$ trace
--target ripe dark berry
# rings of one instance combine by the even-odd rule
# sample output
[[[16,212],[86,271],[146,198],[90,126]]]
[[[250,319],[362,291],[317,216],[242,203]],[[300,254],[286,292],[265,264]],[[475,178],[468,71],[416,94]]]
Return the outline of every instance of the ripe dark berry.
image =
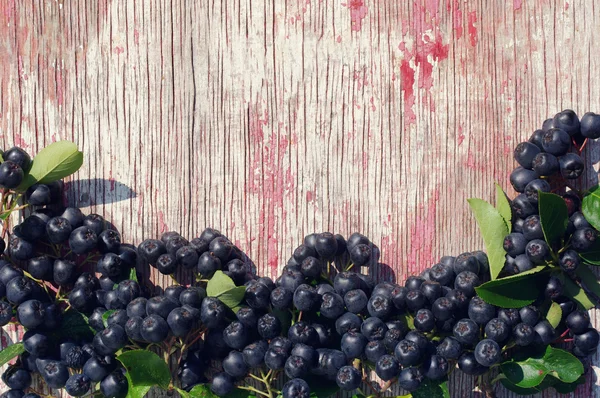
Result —
[[[260,341],[250,344],[243,349],[242,353],[244,361],[249,367],[254,368],[259,366],[264,363],[264,358],[265,354],[268,349],[268,343],[264,340],[260,340]]]
[[[363,266],[369,263],[371,259],[372,251],[371,246],[366,244],[359,244],[349,248],[349,253],[351,262],[356,266]]]
[[[39,371],[42,376],[48,387],[57,389],[64,387],[69,377],[69,372],[66,366],[59,361],[51,360],[46,360],[38,359],[36,362]]]
[[[506,322],[499,318],[494,318],[487,323],[485,327],[485,334],[487,338],[495,341],[501,343],[505,341],[511,334],[511,329]]]
[[[319,340],[318,334],[314,328],[310,325],[302,321],[300,321],[291,326],[288,331],[288,339],[292,341],[294,344],[301,343],[313,346],[316,345]]]
[[[584,251],[588,250],[593,246],[597,239],[598,234],[597,231],[590,227],[583,227],[585,228],[576,229],[573,233],[571,239],[571,245],[575,250],[580,251]]]
[[[510,176],[510,181],[515,191],[523,193],[527,184],[535,179],[539,178],[539,174],[535,170],[536,165],[536,161],[541,154],[537,154],[533,159],[532,166],[535,168],[532,170],[526,169],[520,166],[514,169]],[[556,161],[557,168],[558,170],[558,161]]]
[[[454,288],[464,293],[467,297],[471,297],[475,295],[475,287],[480,286],[480,281],[479,277],[475,273],[468,271],[463,271],[457,275],[454,284]]]
[[[534,173],[540,176],[550,176],[556,173],[560,170],[559,162],[557,157],[549,153],[541,152],[535,156],[532,162],[532,166]]]
[[[454,337],[462,344],[468,345],[475,344],[479,337],[479,327],[473,320],[464,318],[460,320],[454,325],[453,332]]]
[[[479,263],[476,257],[472,253],[463,253],[456,257],[453,267],[455,274],[457,275],[464,271],[469,271],[478,275],[479,271]]]
[[[79,374],[75,373],[76,374],[71,375],[67,381],[65,387],[65,389],[70,396],[79,397],[85,395],[89,390],[91,386],[91,381],[88,377],[83,374]]]
[[[367,296],[363,290],[358,289],[354,289],[346,293],[344,297],[344,302],[348,311],[354,313],[358,314],[365,310],[367,306],[368,300]]]
[[[336,383],[340,389],[346,391],[350,391],[354,390],[358,388],[362,382],[362,378],[360,373],[357,369],[352,366],[343,366],[338,372],[336,378]]]
[[[106,361],[106,357],[97,356],[93,356],[83,365],[83,374],[87,377],[94,382],[99,382],[105,378],[114,368],[114,363]]]
[[[146,341],[154,343],[159,343],[166,339],[169,332],[169,327],[165,319],[160,316],[156,314],[152,314],[145,318],[141,327],[141,332],[142,336]]]
[[[300,264],[307,258],[310,257],[317,257],[318,255],[315,249],[312,247],[304,245],[299,245],[294,251],[293,256],[296,261]]]
[[[35,253],[34,247],[32,243],[20,237],[13,233],[10,238],[8,248],[8,250],[11,256],[18,260],[23,261],[29,260],[30,258],[34,257]]]
[[[580,258],[578,253],[574,250],[567,250],[561,254],[559,258],[559,266],[566,272],[572,273],[577,269],[580,263]]]
[[[442,293],[442,286],[438,282],[426,280],[420,287],[420,290],[430,304],[434,302],[437,298],[441,297]]]
[[[98,241],[97,235],[91,228],[84,226],[76,228],[72,231],[69,237],[69,246],[73,252],[77,254],[81,254],[88,253],[95,249]]]
[[[425,307],[426,300],[425,296],[422,294],[420,290],[410,290],[406,295],[405,299],[406,307],[411,311],[416,311],[421,308]]]
[[[282,398],[310,398],[310,389],[307,383],[303,379],[297,378],[288,381],[284,385],[282,389]]]
[[[207,294],[205,289],[201,287],[189,287],[180,294],[179,300],[182,306],[185,305],[198,309],[201,309],[202,303],[205,298],[206,298]]]
[[[220,397],[226,396],[228,394],[233,390],[234,386],[232,378],[227,373],[223,372],[224,373],[219,373],[214,376],[210,387],[211,391],[216,395]]]
[[[524,219],[529,216],[537,213],[538,210],[537,205],[537,201],[533,203],[528,200],[526,193],[523,193],[518,195],[513,199],[511,203],[511,207],[515,215],[521,219]]]
[[[571,140],[568,133],[563,130],[556,128],[552,128],[545,133],[543,137],[542,142],[543,150],[556,156],[561,156],[565,154],[569,149],[571,145]]]
[[[1,186],[7,189],[17,188],[21,183],[24,176],[24,172],[22,168],[17,164],[9,160],[5,160],[0,166],[0,186]]]
[[[388,381],[398,376],[400,369],[400,365],[394,356],[390,355],[384,355],[380,357],[376,364],[376,368],[375,370],[378,377],[385,381]]]
[[[445,357],[437,355],[432,355],[425,363],[424,370],[425,368],[424,376],[431,380],[439,380],[443,378],[447,375],[449,369],[449,365],[447,360]]]
[[[329,292],[322,295],[322,300],[320,308],[320,314],[326,318],[331,319],[336,319],[340,316],[345,312],[344,305],[344,301],[341,296],[336,293],[331,293]]]
[[[500,360],[501,356],[501,349],[497,342],[491,339],[484,339],[479,342],[476,346],[474,352],[475,357],[476,361],[482,365],[487,367],[491,366],[495,364]]]
[[[31,383],[31,376],[29,372],[23,368],[15,365],[10,365],[5,371],[2,375],[2,380],[9,388],[17,390],[24,390],[30,387]]]
[[[232,377],[237,379],[245,376],[248,372],[248,367],[243,358],[243,354],[238,351],[232,351],[223,359],[222,364],[224,371]]]
[[[245,295],[245,299],[247,303],[251,308],[258,309],[265,309],[269,306],[270,302],[270,297],[271,291],[264,285],[259,283],[255,283],[246,289]],[[318,300],[318,296],[315,291],[313,295],[307,299],[313,305],[317,304],[313,301],[310,301],[311,298],[314,300],[316,295]],[[303,300],[306,295],[302,295]],[[308,292],[306,296],[311,295]]]
[[[534,327],[536,334],[534,341],[538,341],[545,345],[549,344],[557,337],[555,329],[551,325],[548,321],[544,319],[537,323]]]
[[[316,236],[315,248],[319,256],[324,259],[327,260],[333,259],[337,252],[337,242],[336,237],[332,234],[328,232],[324,232]]]
[[[523,167],[527,169],[532,169],[532,164],[533,158],[540,152],[540,148],[533,144],[529,142],[523,142],[518,144],[514,151],[514,157],[517,162]]]
[[[347,312],[338,318],[335,323],[335,328],[337,332],[340,336],[351,330],[357,331],[361,329],[362,321],[357,315],[349,312]]]
[[[537,324],[540,318],[540,313],[538,308],[532,305],[521,308],[519,311],[521,322],[533,327]]]
[[[432,280],[437,282],[444,286],[449,286],[454,280],[455,275],[452,264],[451,266],[440,263],[433,265],[430,271],[430,276]]]
[[[394,350],[394,354],[399,363],[404,367],[416,365],[421,362],[424,353],[416,342],[409,340],[404,340],[400,341]]]
[[[341,341],[341,351],[345,354],[347,358],[352,359],[360,357],[363,353],[363,352],[368,340],[365,336],[358,332],[350,331],[342,336]]]
[[[430,310],[426,309],[421,309],[417,311],[417,312],[414,318],[414,325],[417,330],[423,332],[428,332],[432,331],[435,326],[435,318],[433,314]]]
[[[535,239],[543,239],[544,237],[542,229],[539,215],[533,215],[526,218],[523,227],[523,234],[524,238],[528,241]],[[523,248],[523,252],[525,248],[526,244]],[[521,253],[517,253],[517,254],[523,254]]]
[[[575,347],[584,352],[588,352],[595,351],[599,343],[599,335],[597,330],[593,328],[588,328],[582,333],[574,335],[574,340],[573,340]]]
[[[481,375],[486,372],[488,368],[480,364],[476,359],[474,353],[470,352],[464,352],[458,360],[459,369],[463,372],[468,375],[476,376]]]
[[[147,239],[141,243],[138,247],[137,251],[140,258],[151,265],[155,265],[160,255],[166,253],[166,248],[163,242],[159,240],[155,239]]]
[[[526,249],[526,254],[531,262],[537,265],[542,264],[549,258],[550,254],[550,250],[546,242],[540,239],[534,239],[527,244]]]
[[[469,297],[462,291],[457,289],[453,289],[445,296],[450,299],[456,311],[464,311],[468,308],[469,302]]]
[[[492,305],[486,302],[482,299],[477,296],[471,299],[468,310],[469,318],[478,324],[483,325],[487,324],[491,319],[495,317],[496,313],[496,308]]]
[[[525,190],[525,194],[527,198],[531,203],[536,204],[538,203],[538,192],[550,192],[551,188],[549,183],[545,180],[541,179],[536,179],[531,182],[526,186]]]
[[[4,301],[0,301],[0,327],[4,326],[9,323],[13,316],[13,310],[12,306],[8,303]]]
[[[197,270],[203,277],[210,278],[215,272],[221,268],[221,261],[216,255],[211,252],[206,251],[199,258],[197,266]]]
[[[296,378],[300,378],[304,377],[309,373],[310,369],[310,365],[303,357],[291,355],[286,361],[284,367],[285,374],[291,379]]]
[[[537,148],[543,149],[542,144],[543,135],[550,127],[547,125],[552,123],[552,119],[546,119],[548,120],[545,122],[546,128],[547,129],[543,130],[539,129],[534,131],[534,133],[530,136],[529,141],[530,142],[539,147]]]
[[[270,347],[267,351],[264,359],[266,364],[268,368],[272,370],[276,370],[283,369],[288,355],[284,349],[280,347]]]
[[[580,132],[580,121],[576,114],[573,110],[567,109],[556,114],[553,119],[553,124],[555,128],[559,128],[563,130],[570,136],[574,136]]]
[[[217,298],[212,297],[208,297],[203,300],[201,308],[201,321],[207,328],[211,329],[215,329],[221,325],[224,322],[227,310],[224,304]]]
[[[372,341],[368,342],[364,349],[364,353],[368,361],[373,362],[371,363],[376,363],[379,358],[387,353],[388,351],[383,341],[379,340],[375,340],[377,341]]]
[[[417,390],[421,384],[423,380],[423,375],[420,369],[416,367],[409,367],[403,369],[400,373],[398,377],[398,385],[403,389],[410,392]]]
[[[118,231],[111,229],[104,229],[98,236],[98,249],[101,253],[105,253],[109,252],[118,253],[121,246],[121,236]],[[137,253],[131,248],[132,253],[137,257]],[[130,265],[136,265],[134,263]]]
[[[578,155],[574,153],[568,153],[563,156],[559,158],[560,170],[563,177],[567,179],[576,179],[580,177],[583,173],[584,169],[584,163],[582,158]]]
[[[364,320],[360,328],[361,332],[369,341],[376,340],[382,340],[385,336],[388,329],[386,325],[380,318],[375,317],[371,317]]]
[[[367,309],[369,313],[372,317],[376,317],[381,319],[385,319],[392,313],[393,305],[391,299],[387,297],[379,295],[372,295],[367,304]]]
[[[414,276],[410,276],[406,279],[405,283],[405,287],[409,290],[418,290],[423,282],[425,281],[424,279],[419,277]]]
[[[104,378],[100,384],[100,390],[103,395],[108,398],[124,398],[127,396],[128,388],[128,383],[126,378],[122,371],[118,369],[114,371]]]
[[[50,219],[46,225],[46,233],[50,242],[56,244],[64,242],[68,240],[70,235],[72,231],[72,227],[68,219],[61,217],[55,217]]]
[[[298,310],[303,311],[311,311],[318,308],[319,304],[320,298],[315,288],[309,285],[303,284],[296,289],[293,296],[293,301],[294,305]],[[343,301],[339,295],[337,297],[337,304],[333,304],[332,300],[335,300],[332,295],[330,301],[329,301],[332,305],[337,307],[343,306]],[[336,310],[340,310],[339,308]]]
[[[290,291],[282,287],[278,287],[271,291],[270,296],[270,301],[274,308],[281,309],[287,309],[291,307],[293,297],[293,293]]]
[[[280,335],[282,329],[281,324],[278,318],[271,313],[267,313],[259,318],[257,324],[258,333],[262,338],[267,339],[271,339],[276,337]]]
[[[524,272],[529,270],[533,268],[534,266],[533,262],[532,262],[526,254],[521,254],[515,257],[514,265],[518,271],[519,272]]]
[[[36,206],[49,205],[52,201],[52,197],[50,188],[44,184],[35,184],[28,188],[26,193],[27,201],[30,205]]]
[[[462,353],[462,347],[460,342],[456,338],[452,337],[445,337],[438,346],[436,351],[438,355],[443,357],[447,359],[458,359]]]
[[[513,329],[513,333],[515,344],[522,346],[527,346],[533,342],[535,336],[535,332],[532,326],[525,323],[518,323]]]
[[[581,117],[580,126],[580,130],[583,137],[589,138],[593,139],[600,138],[600,116],[592,112],[587,112]]]
[[[546,297],[552,300],[556,300],[562,295],[563,291],[563,285],[560,279],[555,276],[551,276],[549,279],[544,291]]]
[[[323,268],[321,261],[314,257],[310,256],[305,258],[300,265],[300,270],[305,277],[309,278],[316,278],[320,276]]]
[[[580,334],[584,332],[589,326],[590,322],[590,318],[588,313],[580,310],[576,310],[567,316],[566,321],[567,326],[573,334]]]

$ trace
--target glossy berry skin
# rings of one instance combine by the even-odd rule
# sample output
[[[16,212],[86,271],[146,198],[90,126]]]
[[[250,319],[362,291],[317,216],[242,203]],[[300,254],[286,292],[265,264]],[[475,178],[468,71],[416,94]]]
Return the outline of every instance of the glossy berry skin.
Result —
[[[18,165],[25,171],[29,171],[32,162],[29,154],[23,149],[19,147],[15,146],[5,151],[2,155],[4,161],[10,161]]]
[[[207,328],[211,329],[215,329],[221,325],[225,321],[225,317],[227,312],[225,305],[217,298],[212,297],[208,297],[203,300],[201,308],[201,321]]]
[[[479,337],[479,328],[477,324],[473,320],[464,318],[458,321],[455,325],[453,329],[453,334],[456,339],[462,344],[468,345],[475,344]]]
[[[294,344],[291,340],[287,338],[282,336],[278,336],[270,341],[269,348],[278,347],[282,348],[283,349],[285,353],[289,354],[293,348],[291,347],[295,347],[299,345],[306,345],[301,343],[297,344]]]
[[[580,252],[588,250],[593,246],[597,239],[598,233],[593,228],[589,227],[583,227],[585,228],[576,229],[573,233],[571,239],[571,245],[573,249]]]
[[[521,219],[524,219],[529,216],[537,213],[538,210],[537,205],[537,200],[534,202],[529,201],[526,192],[518,195],[513,199],[511,203],[511,207],[515,215]],[[534,183],[532,181],[530,184]]]
[[[160,316],[156,314],[152,314],[145,318],[141,327],[141,334],[144,339],[149,342],[155,343],[159,343],[166,339],[169,333],[169,327],[165,319]]]
[[[535,239],[543,239],[544,237],[542,229],[539,215],[533,215],[526,218],[523,227],[523,234],[524,238],[528,241]],[[517,254],[522,254],[521,252]],[[526,245],[525,246],[523,249],[525,249]]]
[[[83,374],[87,376],[91,380],[94,382],[99,382],[105,378],[114,368],[114,364],[110,362],[106,361],[106,357],[93,356],[84,364],[83,369]]]
[[[390,355],[384,355],[376,362],[376,373],[378,377],[385,381],[388,381],[398,376],[400,369],[400,365],[394,356]]]
[[[460,342],[456,338],[452,337],[445,337],[441,342],[436,349],[437,355],[441,356],[447,359],[458,359],[462,353],[462,347]]]
[[[143,261],[148,263],[154,266],[160,255],[166,253],[166,248],[163,242],[159,240],[155,239],[148,239],[139,244],[137,249],[138,255]]]
[[[329,292],[322,295],[322,300],[320,308],[320,314],[326,318],[331,319],[336,319],[340,317],[345,311],[344,305],[344,301],[341,296],[336,293]]]
[[[364,349],[364,353],[368,361],[373,362],[371,363],[376,363],[379,358],[387,353],[388,351],[383,341],[379,340],[380,341],[372,341],[368,342]]]
[[[519,272],[524,272],[529,270],[533,268],[534,264],[529,258],[526,254],[521,254],[515,257],[514,265],[518,271]]]
[[[38,359],[36,362],[38,370],[44,379],[48,387],[57,389],[64,387],[69,377],[69,372],[66,366],[59,361],[51,360],[44,360]]]
[[[234,389],[233,379],[227,373],[223,372],[224,373],[219,373],[214,376],[210,387],[211,391],[216,395],[220,397],[226,396],[228,394]]]
[[[464,271],[469,271],[473,273],[478,274],[480,265],[476,257],[471,253],[467,252],[463,253],[456,257],[453,267],[455,274],[457,275]]]
[[[338,372],[336,378],[336,382],[339,388],[344,391],[351,391],[359,388],[362,382],[362,378],[360,373],[357,369],[352,366],[343,366]]]
[[[203,301],[207,296],[206,290],[201,287],[189,287],[181,293],[179,299],[179,301],[183,307],[183,305],[187,305],[197,309],[201,309]]]
[[[341,341],[341,351],[345,354],[347,358],[352,359],[360,357],[363,353],[365,347],[368,341],[366,337],[360,333],[354,331],[350,331],[342,336]]]
[[[525,194],[528,200],[532,203],[537,204],[538,202],[538,191],[545,192],[545,193],[550,192],[551,188],[549,183],[545,180],[541,179],[536,179],[531,182],[526,186],[525,190]]]
[[[9,323],[13,316],[13,310],[12,306],[8,302],[2,301],[0,301],[0,327],[2,327]]]
[[[360,327],[361,333],[370,341],[377,340],[383,340],[388,330],[387,326],[380,318],[374,317],[369,318],[365,319]]]
[[[486,302],[479,297],[476,296],[471,299],[468,310],[469,318],[475,322],[479,325],[484,325],[488,323],[491,319],[495,317],[496,313],[496,308],[492,305]]]
[[[362,321],[360,317],[353,313],[347,312],[338,318],[335,323],[335,328],[337,332],[340,336],[351,330],[359,331],[361,329]]]
[[[280,335],[281,331],[281,324],[278,318],[271,313],[267,313],[259,318],[257,324],[258,333],[262,338],[267,339],[271,339]]]
[[[110,229],[104,229],[98,236],[98,242],[97,246],[99,251],[102,253],[112,252],[113,253],[118,253],[121,246],[121,236],[118,231]],[[134,253],[137,253],[132,249],[130,250]],[[134,263],[130,265],[136,265]]]
[[[426,302],[427,302],[426,298],[420,290],[410,290],[405,297],[405,303],[407,308],[411,311],[417,311],[425,306]]]
[[[593,328],[588,328],[582,333],[574,335],[573,340],[575,347],[579,348],[581,351],[586,352],[595,351],[599,343],[599,335],[597,330]]]
[[[483,366],[476,360],[475,355],[471,352],[467,352],[462,354],[457,363],[458,363],[459,369],[463,372],[468,375],[475,376],[481,375],[489,369]]]
[[[303,321],[300,321],[291,326],[288,331],[288,339],[295,344],[300,343],[315,346],[319,340],[319,337],[316,331],[312,326],[308,324]]]
[[[553,126],[554,126],[563,130],[570,136],[573,136],[580,132],[580,121],[576,114],[573,110],[567,109],[556,114],[552,120]]]
[[[587,112],[581,117],[580,126],[580,130],[583,137],[589,138],[593,139],[600,138],[600,116],[592,112]]]
[[[514,257],[525,252],[526,247],[528,239],[521,233],[513,232],[505,237],[503,243],[503,247],[507,254]]]
[[[534,306],[530,305],[522,308],[519,311],[521,322],[533,327],[537,324],[540,318],[540,313],[538,308]]]
[[[181,306],[172,310],[169,314],[166,320],[169,327],[174,336],[178,337],[182,337],[187,335],[191,330],[195,322],[195,320],[191,312]]]
[[[579,266],[580,262],[580,258],[578,253],[574,250],[567,250],[560,255],[559,260],[559,265],[563,271],[570,273],[574,272]]]
[[[559,158],[560,171],[563,177],[567,179],[576,179],[580,177],[583,173],[584,169],[584,162],[582,158],[578,155],[574,153],[568,153],[563,156]]]
[[[510,182],[516,192],[523,193],[527,184],[535,179],[539,178],[538,172],[528,169],[519,166],[512,171],[510,175]],[[533,158],[532,165],[535,169],[535,162],[541,154],[538,154]],[[558,160],[557,162],[557,168],[558,166]]]
[[[105,397],[110,398],[124,398],[127,396],[128,388],[128,384],[127,380],[125,376],[121,370],[116,370],[103,379],[100,385],[100,390]]]
[[[476,346],[474,351],[474,355],[477,362],[483,366],[489,367],[495,364],[500,360],[501,356],[501,349],[499,345],[496,341],[489,339],[482,339]]]
[[[546,242],[540,239],[534,239],[527,244],[526,249],[526,254],[529,260],[534,264],[538,265],[542,264],[549,258],[550,254],[550,250]]]
[[[543,150],[556,156],[561,156],[565,154],[569,149],[571,145],[571,140],[568,134],[563,130],[556,128],[552,128],[545,133],[543,137],[542,142]]]
[[[533,158],[540,152],[540,148],[533,144],[529,142],[522,142],[515,147],[514,153],[514,157],[517,162],[523,167],[527,169],[532,169],[532,164]]]
[[[445,357],[437,355],[432,355],[425,363],[424,369],[425,367],[424,376],[431,380],[439,380],[443,378],[447,375],[449,369],[449,365],[447,360]]]
[[[355,289],[348,292],[344,295],[344,303],[348,311],[349,312],[357,314],[363,312],[366,308],[369,301],[366,294],[363,290]]]
[[[26,261],[35,256],[35,250],[33,244],[23,238],[19,237],[14,233],[9,239],[8,250],[11,256],[18,260],[22,261]]]
[[[424,353],[416,342],[409,340],[404,340],[400,341],[394,350],[394,354],[399,363],[404,367],[418,365],[416,364],[420,363]]]
[[[579,334],[584,333],[588,329],[590,322],[590,318],[588,313],[580,310],[576,310],[567,316],[566,321],[567,326],[573,334]]]
[[[11,365],[6,369],[2,375],[2,380],[9,388],[19,390],[24,390],[28,388],[31,384],[31,375],[28,371],[21,367],[15,365]]]
[[[65,364],[70,368],[77,369],[81,369],[87,360],[91,357],[82,347],[78,346],[72,346],[66,353],[64,360]]]
[[[291,355],[293,356],[288,357],[285,363],[284,367],[285,375],[291,379],[296,378],[300,378],[304,377],[309,373],[310,369],[310,365],[304,358],[297,356]]]
[[[532,166],[534,173],[540,176],[549,176],[553,175],[559,171],[560,169],[558,158],[550,153],[542,152],[535,156],[532,162]]]
[[[433,265],[430,271],[430,276],[432,280],[444,286],[450,286],[453,281],[455,277],[454,271],[452,265],[447,265],[440,263]]]
[[[428,332],[432,331],[435,326],[435,318],[433,314],[430,310],[426,309],[421,309],[415,314],[414,321],[414,325],[417,330],[423,332]]]
[[[72,227],[68,219],[61,217],[55,217],[50,219],[46,225],[46,234],[50,242],[57,244],[62,243],[68,240],[70,235],[72,231]]]
[[[297,378],[288,381],[284,385],[281,392],[283,398],[310,398],[310,388],[304,379]]]
[[[34,329],[35,330],[29,330],[24,334],[23,339],[23,345],[25,350],[30,354],[35,357],[44,357],[48,352],[50,343],[48,338],[45,334]]]
[[[549,344],[557,337],[555,329],[551,325],[548,321],[544,319],[537,323],[534,327],[536,334],[534,342],[540,342],[545,345]]]
[[[320,260],[314,257],[310,256],[305,258],[300,265],[300,271],[305,277],[310,278],[315,278],[319,277],[322,271],[323,266]]]
[[[454,288],[464,293],[467,297],[471,297],[475,295],[475,288],[481,284],[480,279],[477,274],[470,271],[463,271],[456,276],[454,283]]]
[[[420,369],[416,367],[409,367],[403,369],[400,373],[398,377],[398,385],[403,389],[410,392],[417,390],[421,384],[424,378],[422,373]]]
[[[269,347],[267,342],[265,340],[261,340],[250,344],[243,349],[242,353],[244,361],[250,368],[254,368],[259,366],[264,363],[264,357]]]
[[[336,275],[334,279],[334,288],[337,293],[343,297],[345,294],[351,290],[360,289],[361,281],[357,274],[352,272],[341,272]]]
[[[76,228],[72,231],[69,237],[69,246],[75,254],[81,254],[88,253],[95,249],[97,245],[98,239],[97,235],[91,228],[84,226]]]
[[[551,276],[545,288],[544,294],[548,298],[552,300],[556,300],[562,295],[563,291],[563,285],[560,279],[554,276]]]
[[[166,319],[171,311],[177,308],[177,304],[164,296],[155,296],[147,300],[146,309],[147,315],[158,314],[161,318]]]
[[[520,346],[527,346],[531,344],[534,340],[535,334],[533,327],[527,324],[523,323],[518,323],[513,329],[513,335],[515,343]]]
[[[245,295],[245,299],[247,303],[251,308],[258,309],[265,309],[269,306],[270,302],[270,297],[271,291],[263,284],[258,283],[254,283],[246,289]],[[307,296],[311,296],[307,300],[315,300],[319,298],[314,291],[314,296],[307,292]],[[314,305],[317,304],[313,301],[309,304]],[[305,297],[303,294],[302,296],[303,300]]]
[[[319,307],[320,298],[315,288],[309,285],[303,284],[298,287],[294,293],[293,298],[294,306],[300,311],[311,311]],[[331,304],[332,308],[328,308],[326,303],[326,312],[331,309],[331,313],[343,312],[343,301],[339,295],[335,296],[329,296],[328,304]]]
[[[319,233],[316,237],[315,248],[317,253],[322,259],[329,260],[333,259],[337,252],[338,248],[336,236],[329,232]]]
[[[264,360],[267,367],[272,370],[276,370],[283,369],[288,356],[287,352],[281,347],[270,347],[265,354]]]
[[[67,381],[65,387],[65,389],[69,395],[76,397],[80,397],[86,394],[89,390],[91,386],[91,381],[88,377],[83,374],[79,374],[75,373],[75,374],[71,375]]]
[[[372,250],[370,245],[364,244],[359,244],[354,246],[349,249],[349,253],[351,262],[356,266],[363,266],[368,264],[371,259],[372,254]]]
[[[223,359],[222,364],[224,371],[232,377],[236,379],[244,377],[248,372],[248,366],[244,361],[243,354],[238,351],[232,351]]]
[[[485,327],[485,334],[487,338],[495,341],[501,343],[505,341],[509,336],[511,332],[511,328],[506,324],[506,322],[499,318],[494,318],[487,323]]]
[[[7,160],[0,164],[0,186],[1,186],[7,189],[17,188],[21,183],[24,176],[24,172],[22,168],[17,164],[11,161]]]
[[[174,255],[167,253],[163,253],[165,254],[160,255],[157,260],[155,265],[157,269],[161,274],[166,275],[170,275],[175,273],[177,269],[178,264],[176,259]]]
[[[367,309],[371,317],[376,317],[382,319],[387,319],[391,313],[393,308],[393,304],[391,299],[387,297],[380,295],[372,295],[367,304]]]
[[[53,273],[53,261],[47,256],[42,256],[29,259],[27,265],[27,270],[34,278],[39,279],[46,281],[51,281]]]

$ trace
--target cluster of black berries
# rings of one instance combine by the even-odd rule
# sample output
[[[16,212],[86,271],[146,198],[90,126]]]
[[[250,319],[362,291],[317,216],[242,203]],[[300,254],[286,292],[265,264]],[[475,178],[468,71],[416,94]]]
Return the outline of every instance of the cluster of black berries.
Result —
[[[514,151],[514,157],[519,165],[511,174],[510,181],[513,187],[519,194],[511,202],[513,213],[512,232],[505,238],[504,247],[507,253],[504,273],[510,275],[529,270],[538,265],[543,264],[550,259],[552,250],[544,240],[538,209],[538,192],[550,192],[554,186],[555,191],[561,192],[566,181],[580,177],[584,170],[584,163],[581,157],[572,150],[580,151],[586,140],[600,138],[600,116],[593,113],[586,113],[580,120],[572,110],[564,110],[544,122],[541,130],[536,130],[528,141],[520,143]],[[569,209],[570,222],[565,241],[570,242],[568,249],[560,253],[559,265],[566,271],[574,272],[580,262],[578,253],[589,249],[597,239],[597,231],[590,226],[580,211],[582,201],[574,192],[561,193]],[[576,146],[581,142],[581,147]]]

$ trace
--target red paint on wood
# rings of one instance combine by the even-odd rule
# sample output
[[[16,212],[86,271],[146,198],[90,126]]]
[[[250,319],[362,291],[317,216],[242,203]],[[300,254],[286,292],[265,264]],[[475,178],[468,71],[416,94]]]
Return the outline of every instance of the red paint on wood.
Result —
[[[414,112],[413,107],[415,100],[414,94],[415,72],[410,66],[409,62],[406,60],[401,60],[400,73],[402,85],[402,91],[404,91],[404,116],[406,121],[410,124],[416,122],[416,116]]]
[[[514,11],[520,10],[522,6],[523,0],[513,0],[513,7]]]
[[[351,27],[352,31],[360,31],[362,28],[362,20],[366,17],[368,10],[363,1],[364,0],[351,0],[347,3],[342,3],[342,5],[347,7],[350,11],[351,21]]]
[[[476,11],[473,11],[468,13],[468,29],[469,41],[472,47],[476,46],[477,42],[477,27],[476,29],[475,24],[477,21],[477,15]]]
[[[434,244],[436,240],[436,230],[435,226],[437,205],[440,197],[440,189],[436,188],[425,205],[420,205],[417,216],[414,223],[411,228],[411,236],[410,247],[407,260],[409,270],[409,274],[413,274],[418,273],[418,271],[435,263],[433,252]],[[420,264],[417,264],[417,259],[419,260]]]

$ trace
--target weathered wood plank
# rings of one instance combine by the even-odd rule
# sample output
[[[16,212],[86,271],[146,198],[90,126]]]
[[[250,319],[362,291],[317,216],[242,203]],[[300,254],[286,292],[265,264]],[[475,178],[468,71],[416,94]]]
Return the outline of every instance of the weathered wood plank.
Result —
[[[68,190],[69,202],[107,216],[131,243],[173,228],[192,238],[208,224],[221,229],[249,254],[261,273],[275,276],[304,234],[326,229],[345,234],[360,230],[381,246],[382,259],[391,269],[378,271],[379,278],[400,280],[434,263],[439,256],[483,247],[465,201],[469,197],[493,198],[495,180],[508,187],[512,148],[550,115],[567,106],[581,112],[600,109],[599,60],[594,55],[600,17],[594,2],[549,0],[494,2],[444,0],[374,2],[369,0],[246,1],[30,1],[0,0],[0,139],[5,148],[16,143],[34,152],[55,139],[72,139],[82,147],[87,160]],[[459,375],[450,381],[455,394],[469,396],[473,380]],[[600,395],[592,380],[576,396]],[[167,278],[152,275],[157,284],[168,284]],[[597,146],[592,157],[598,159]]]

